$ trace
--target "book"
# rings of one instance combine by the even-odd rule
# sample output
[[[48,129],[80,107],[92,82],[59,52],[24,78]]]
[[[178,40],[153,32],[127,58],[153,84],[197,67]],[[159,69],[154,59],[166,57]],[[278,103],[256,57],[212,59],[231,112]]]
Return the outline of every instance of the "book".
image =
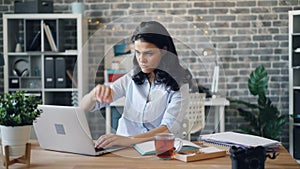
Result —
[[[176,159],[184,162],[188,162],[201,160],[214,158],[221,157],[225,156],[226,155],[226,151],[223,150],[212,146],[200,146],[202,147],[198,150],[195,150],[182,152],[176,153],[175,156]]]
[[[154,141],[149,141],[141,143],[140,143],[133,146],[141,155],[154,155],[155,153],[155,145]],[[188,151],[197,150],[201,147],[200,146],[196,144],[189,141],[177,138],[176,137],[175,144],[175,148],[179,143],[177,142],[182,141],[182,149],[181,147],[180,152]]]
[[[210,134],[200,135],[200,140],[207,143],[222,146],[229,147],[234,146],[246,148],[253,147],[262,146],[268,148],[268,147],[272,147],[279,146],[281,142],[274,140],[258,136],[251,135],[249,134],[245,134],[233,132],[220,132],[222,133],[218,133]]]
[[[44,30],[46,34],[48,41],[50,45],[51,51],[55,51],[56,52],[58,50],[56,44],[55,44],[51,29],[50,28],[46,23],[43,23]]]

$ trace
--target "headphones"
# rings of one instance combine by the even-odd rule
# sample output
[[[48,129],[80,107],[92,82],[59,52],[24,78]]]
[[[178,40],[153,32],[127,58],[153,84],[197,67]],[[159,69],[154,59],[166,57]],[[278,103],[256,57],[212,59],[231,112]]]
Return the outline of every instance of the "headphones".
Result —
[[[28,76],[29,74],[29,65],[28,60],[24,59],[19,59],[15,61],[13,67],[13,75],[16,76],[21,77]]]

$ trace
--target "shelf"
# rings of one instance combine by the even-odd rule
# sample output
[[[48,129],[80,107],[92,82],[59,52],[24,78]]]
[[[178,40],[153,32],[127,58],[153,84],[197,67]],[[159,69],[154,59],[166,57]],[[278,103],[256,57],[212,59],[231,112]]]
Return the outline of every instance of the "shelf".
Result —
[[[11,19],[76,19],[81,17],[81,14],[57,14],[53,13],[51,14],[6,14],[6,18],[7,17]]]
[[[27,79],[41,79],[41,76],[33,76],[35,75],[31,76],[20,77],[16,76],[9,76],[9,78],[14,78]]]
[[[79,90],[75,88],[48,88],[43,90],[46,92],[76,92]]]
[[[10,52],[9,51],[8,56],[26,56],[30,55],[34,56],[38,56],[42,54],[42,52]]]
[[[42,88],[22,88],[22,90],[28,92],[26,91],[35,92],[41,92],[42,90]],[[13,92],[18,91],[21,89],[10,89],[7,91]]]
[[[3,53],[5,61],[4,70],[4,92],[12,92],[20,90],[28,92],[33,92],[40,93],[43,104],[51,104],[70,105],[77,106],[79,101],[88,90],[88,67],[82,65],[88,62],[87,52],[83,57],[79,52],[84,52],[83,47],[88,37],[88,27],[81,14],[3,14]],[[49,65],[45,58],[52,58],[53,62]],[[56,46],[57,50],[53,50]],[[49,72],[51,73],[49,77]]]
[[[300,125],[299,121],[300,113],[300,108],[299,104],[300,98],[300,11],[289,11],[289,55],[290,53],[289,60],[289,65],[292,65],[289,69],[290,74],[289,75],[290,82],[289,95],[289,114],[291,115],[295,115],[292,117],[294,117],[291,124],[290,125],[289,133],[290,147],[290,152],[293,156],[294,158],[299,159],[300,159],[300,146],[299,142],[300,138],[299,136],[300,130]]]
[[[51,56],[55,55],[60,56],[69,56],[76,55],[79,53],[75,52],[45,52],[44,55],[48,56],[52,55]]]
[[[79,53],[77,52],[47,52],[49,51],[45,52],[40,52],[34,51],[32,52],[10,52],[9,51],[8,56],[27,56],[29,55],[34,56],[38,56],[43,54],[44,55],[76,55]]]

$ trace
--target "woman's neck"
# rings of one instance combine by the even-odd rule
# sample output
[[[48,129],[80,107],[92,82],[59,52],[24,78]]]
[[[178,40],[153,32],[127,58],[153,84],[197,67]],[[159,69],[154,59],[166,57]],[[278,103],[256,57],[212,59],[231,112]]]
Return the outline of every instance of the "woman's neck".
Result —
[[[155,73],[153,72],[152,71],[149,75],[148,79],[151,85],[154,81],[155,79]]]

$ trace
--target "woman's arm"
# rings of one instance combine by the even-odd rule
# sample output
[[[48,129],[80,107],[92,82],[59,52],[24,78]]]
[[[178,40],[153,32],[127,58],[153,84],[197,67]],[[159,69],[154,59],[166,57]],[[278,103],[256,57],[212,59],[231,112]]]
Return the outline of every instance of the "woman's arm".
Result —
[[[101,103],[108,103],[112,102],[113,95],[114,93],[112,89],[109,86],[103,85],[98,84],[96,87],[83,97],[80,103],[80,107],[86,112],[87,112],[93,108],[95,106],[96,102],[97,101],[99,101]]]
[[[160,126],[145,133],[136,135],[131,137],[134,138],[150,138],[148,139],[153,140],[155,135],[159,133],[167,133],[165,132],[169,133],[170,132],[168,128],[164,125]]]
[[[127,147],[130,146],[147,141],[155,140],[154,139],[155,134],[166,132],[169,132],[168,128],[165,126],[160,126],[156,128],[145,133],[136,135],[134,136],[122,136],[114,134],[109,134],[100,136],[96,143],[96,147],[101,148],[108,148],[114,146],[123,146]]]
[[[96,99],[95,99],[93,90],[91,91],[84,96],[80,102],[80,107],[85,111],[83,112],[88,112],[90,110],[94,107],[96,103]]]
[[[131,80],[131,75],[132,74],[128,73],[122,77],[118,79],[109,86],[107,85],[102,85],[98,84],[96,87],[83,97],[81,101],[80,102],[80,107],[86,112],[94,108],[97,101],[101,103],[111,103],[115,98],[115,100],[124,96],[126,91],[126,88]]]

